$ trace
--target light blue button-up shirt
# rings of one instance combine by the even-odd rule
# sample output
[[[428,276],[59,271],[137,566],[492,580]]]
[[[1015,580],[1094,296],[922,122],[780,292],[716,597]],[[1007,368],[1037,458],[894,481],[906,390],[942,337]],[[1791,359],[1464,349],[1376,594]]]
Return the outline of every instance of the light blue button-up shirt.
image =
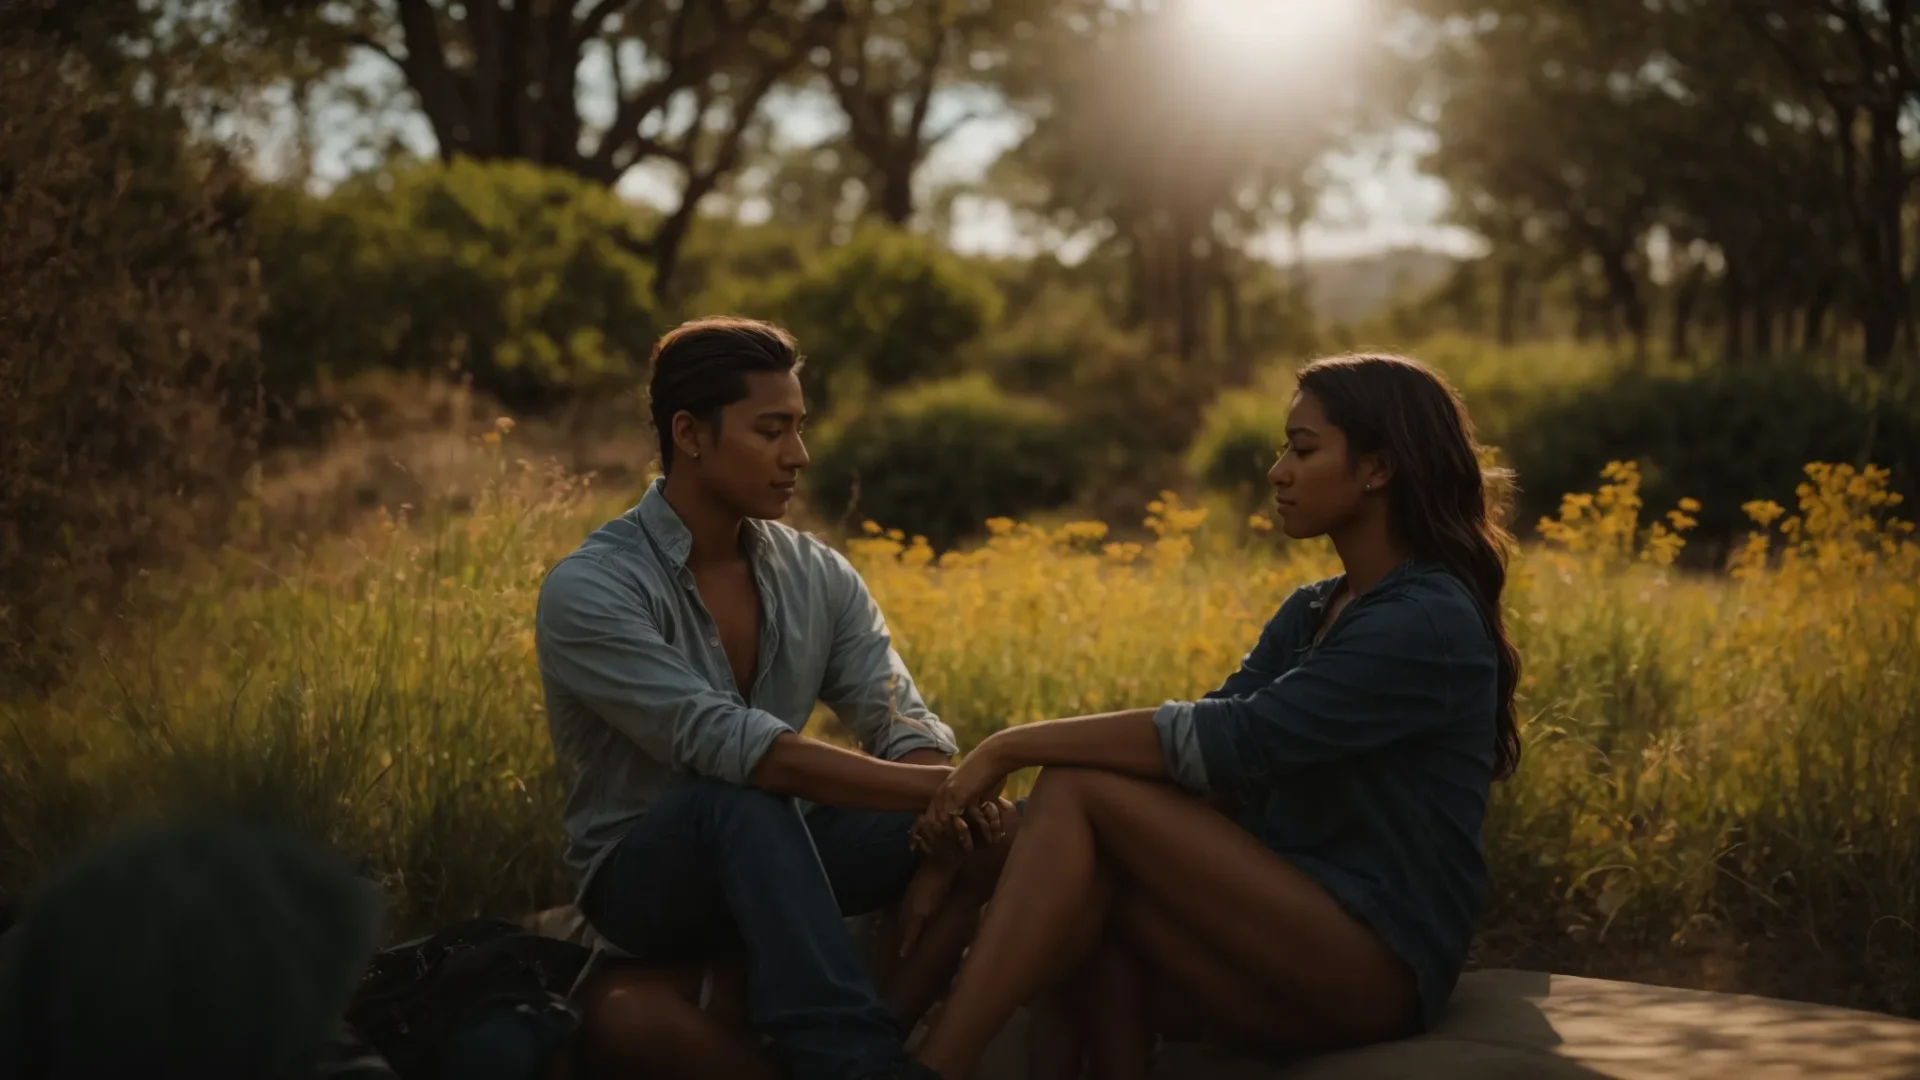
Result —
[[[565,810],[567,861],[583,888],[602,857],[679,775],[693,773],[743,785],[777,736],[803,729],[817,702],[825,702],[871,755],[894,761],[919,748],[957,753],[952,731],[927,708],[892,642],[881,612],[850,562],[824,542],[774,521],[747,520],[742,540],[759,594],[762,624],[754,684],[742,692],[686,562],[692,535],[664,497],[664,480],[656,480],[634,509],[600,527],[549,572],[539,592],[535,639],[555,757],[574,774]]]

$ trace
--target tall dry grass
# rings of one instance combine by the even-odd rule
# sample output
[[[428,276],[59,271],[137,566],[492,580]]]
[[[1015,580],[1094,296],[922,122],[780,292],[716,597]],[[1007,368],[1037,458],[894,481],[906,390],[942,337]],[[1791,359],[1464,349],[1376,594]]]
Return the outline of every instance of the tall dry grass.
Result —
[[[1542,542],[1517,555],[1507,605],[1527,669],[1520,689],[1528,749],[1517,778],[1499,787],[1485,833],[1495,884],[1479,959],[1707,982],[1920,1014],[1920,829],[1920,552],[1877,471],[1811,465],[1796,508],[1753,505],[1754,538],[1723,575],[1684,574],[1673,565],[1693,504],[1651,518],[1632,466],[1612,467],[1597,492],[1570,498]],[[513,915],[566,898],[559,862],[561,781],[553,767],[532,653],[529,618],[544,569],[627,501],[509,460],[494,436],[494,480],[468,513],[394,517],[270,562],[233,553],[215,573],[155,587],[162,617],[118,627],[56,696],[0,708],[0,879],[15,894],[98,831],[129,816],[208,807],[290,822],[361,858],[391,896],[399,929],[413,930],[479,911]],[[1228,674],[1287,591],[1336,569],[1325,544],[1277,542],[1263,519],[1228,520],[1170,499],[1154,503],[1139,539],[1113,538],[1099,525],[997,523],[978,549],[939,556],[907,536],[873,529],[848,540],[931,704],[971,743],[1002,725],[1198,694]],[[1718,975],[1675,966],[1695,954],[1716,959]]]

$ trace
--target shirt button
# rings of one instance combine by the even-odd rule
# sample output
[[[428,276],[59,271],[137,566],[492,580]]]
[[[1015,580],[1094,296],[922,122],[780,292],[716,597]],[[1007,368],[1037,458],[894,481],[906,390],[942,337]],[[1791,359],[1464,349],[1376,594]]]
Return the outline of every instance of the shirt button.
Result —
[[[719,638],[717,636],[709,637],[709,644],[713,647],[719,647],[721,643]]]

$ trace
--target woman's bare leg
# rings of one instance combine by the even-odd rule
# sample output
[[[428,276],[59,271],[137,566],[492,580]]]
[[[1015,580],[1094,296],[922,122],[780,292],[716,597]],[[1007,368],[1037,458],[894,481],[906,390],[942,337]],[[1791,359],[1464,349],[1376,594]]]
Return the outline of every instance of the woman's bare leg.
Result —
[[[981,908],[991,897],[1019,828],[1017,816],[1006,823],[1006,835],[995,845],[979,847],[966,857],[936,915],[928,921],[908,955],[898,956],[902,913],[890,910],[881,925],[878,980],[882,994],[910,1031],[931,1006],[947,993],[963,954],[978,928]],[[918,877],[909,890],[920,884]]]
[[[1149,1008],[1148,972],[1126,945],[1109,932],[1083,970],[1085,984],[1081,1028],[1086,1044],[1089,1075],[1104,1080],[1147,1080],[1151,1068],[1156,1031]]]
[[[1028,1036],[1028,1072],[1030,1080],[1081,1080],[1085,1047],[1081,991],[1084,984],[1077,980],[1072,985],[1060,988],[1029,1003],[1030,1021]]]
[[[1073,941],[1078,924],[1107,914],[1093,892],[1104,861],[1129,888],[1137,889],[1272,996],[1295,1004],[1264,1031],[1240,1033],[1252,1037],[1291,1035],[1303,1017],[1333,1042],[1363,1042],[1387,1036],[1399,1027],[1415,1002],[1410,974],[1368,929],[1350,917],[1315,881],[1270,852],[1228,817],[1172,787],[1096,771],[1046,769],[983,923],[943,1013],[917,1054],[920,1061],[951,1080],[968,1077],[982,1049],[1019,1005],[1044,989],[1050,972],[1084,960],[1086,945]]]

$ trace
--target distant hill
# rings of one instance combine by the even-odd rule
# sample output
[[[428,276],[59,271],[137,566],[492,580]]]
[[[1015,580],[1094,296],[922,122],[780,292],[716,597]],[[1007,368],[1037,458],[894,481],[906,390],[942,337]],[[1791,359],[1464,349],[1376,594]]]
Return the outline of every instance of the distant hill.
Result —
[[[1424,248],[1398,248],[1371,255],[1342,259],[1314,260],[1308,263],[1308,278],[1314,312],[1320,320],[1330,323],[1354,323],[1379,314],[1396,300],[1424,293],[1438,286],[1459,262],[1455,256]]]

